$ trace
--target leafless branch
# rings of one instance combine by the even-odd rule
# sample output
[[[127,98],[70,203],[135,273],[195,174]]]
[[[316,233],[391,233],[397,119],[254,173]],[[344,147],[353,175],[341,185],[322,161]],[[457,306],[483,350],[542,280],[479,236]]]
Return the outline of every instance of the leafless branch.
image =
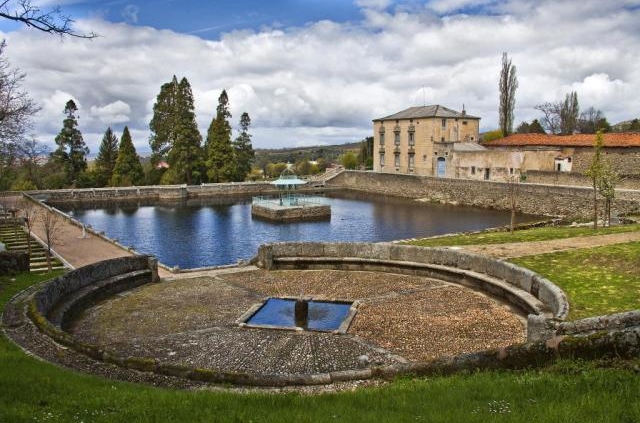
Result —
[[[46,33],[56,34],[62,36],[70,36],[79,38],[92,39],[98,36],[94,31],[87,34],[77,32],[73,29],[72,25],[74,21],[68,16],[62,13],[59,6],[47,11],[43,11],[38,7],[31,4],[31,0],[4,0],[0,2],[0,17],[25,24],[27,26]]]

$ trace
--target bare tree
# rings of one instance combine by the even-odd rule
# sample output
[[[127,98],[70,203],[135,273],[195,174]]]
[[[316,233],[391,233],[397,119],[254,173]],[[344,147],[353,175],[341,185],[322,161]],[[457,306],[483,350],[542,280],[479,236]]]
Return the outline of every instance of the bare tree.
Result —
[[[593,158],[585,174],[591,179],[593,191],[593,196],[594,230],[597,230],[598,226],[598,201],[597,199],[598,189],[603,173],[603,167],[602,148],[604,145],[604,140],[602,134],[598,131],[594,143]]]
[[[51,251],[53,246],[58,242],[60,236],[60,232],[62,228],[62,220],[61,216],[53,211],[46,211],[40,214],[40,222],[41,222],[45,237],[46,249],[46,259],[48,271],[52,271],[52,261],[51,259],[52,255]]]
[[[562,104],[559,102],[546,102],[533,107],[543,113],[543,116],[540,121],[544,129],[548,132],[552,134],[556,134],[560,133],[560,129],[561,125],[560,117],[562,108]]]
[[[511,212],[510,219],[510,224],[509,228],[511,233],[513,233],[515,228],[516,220],[517,203],[518,199],[519,191],[519,175],[512,175],[507,180],[509,187],[509,196]]]
[[[518,87],[518,81],[516,75],[516,68],[508,57],[505,51],[502,56],[502,65],[499,82],[500,101],[499,102],[499,117],[500,127],[504,136],[510,135],[513,131],[515,99],[515,92]]]
[[[19,202],[20,207],[27,231],[27,244],[28,254],[31,256],[32,251],[31,238],[33,226],[38,218],[39,214],[39,209],[32,201],[27,199],[23,197]]]
[[[548,133],[555,134],[571,135],[577,128],[578,124],[579,108],[576,91],[566,94],[564,101],[548,102],[537,105],[533,108],[542,112],[543,116],[540,120],[542,125]]]
[[[68,16],[63,14],[59,6],[57,6],[49,10],[41,10],[39,7],[32,4],[31,0],[0,0],[0,17],[10,20],[22,23],[29,27],[48,33],[55,34],[62,36],[68,36],[91,39],[99,36],[93,32],[86,34],[76,32],[72,27],[74,21]]]
[[[603,158],[601,166],[601,172],[598,184],[598,191],[605,200],[605,206],[603,222],[607,226],[611,226],[611,204],[615,196],[615,188],[619,178],[619,176],[609,161]]]

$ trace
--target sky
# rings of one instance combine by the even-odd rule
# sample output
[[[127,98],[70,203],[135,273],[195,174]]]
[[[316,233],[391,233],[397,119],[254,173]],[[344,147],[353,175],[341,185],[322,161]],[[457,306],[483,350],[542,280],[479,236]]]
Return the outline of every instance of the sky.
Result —
[[[31,0],[45,11],[57,5],[74,19],[77,32],[95,32],[101,36],[92,40],[50,35],[0,19],[0,36],[8,42],[3,54],[11,64],[27,74],[23,86],[42,109],[34,119],[33,136],[54,149],[54,137],[61,130],[65,103],[72,98],[79,107],[79,127],[93,155],[108,126],[119,135],[127,124],[137,149],[143,155],[149,151],[149,123],[160,86],[174,76],[188,78],[194,93],[197,120],[203,139],[216,109],[218,96],[223,89],[228,90],[234,130],[245,110],[251,116],[254,148],[269,148],[337,144],[357,141],[372,135],[372,120],[413,106],[438,104],[481,117],[481,132],[498,127],[498,82],[502,52],[507,52],[516,68],[519,85],[516,94],[515,123],[541,117],[534,105],[562,99],[567,92],[576,90],[582,110],[591,106],[602,110],[611,123],[640,117],[640,0],[222,0],[208,1],[186,0]]]

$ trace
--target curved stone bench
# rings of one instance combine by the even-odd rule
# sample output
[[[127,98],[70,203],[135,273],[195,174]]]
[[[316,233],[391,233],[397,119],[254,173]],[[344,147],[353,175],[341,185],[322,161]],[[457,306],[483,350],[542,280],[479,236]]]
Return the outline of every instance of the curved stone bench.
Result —
[[[539,339],[537,323],[540,319],[544,321],[548,319],[563,320],[567,317],[569,309],[568,301],[564,292],[550,281],[531,271],[503,261],[483,256],[445,248],[432,248],[384,243],[377,244],[359,243],[275,243],[261,246],[255,259],[258,265],[268,270],[275,269],[323,269],[377,271],[432,277],[476,289],[501,298],[530,316],[532,332],[528,330],[528,339]]]

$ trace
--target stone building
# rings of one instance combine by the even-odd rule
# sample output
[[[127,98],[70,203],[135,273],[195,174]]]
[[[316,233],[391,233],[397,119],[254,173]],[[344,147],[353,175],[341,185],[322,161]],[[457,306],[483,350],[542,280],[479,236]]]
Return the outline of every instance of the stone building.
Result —
[[[410,108],[388,116],[373,120],[374,138],[374,171],[446,177],[451,173],[451,152],[456,149],[478,147],[480,117],[468,115],[464,109],[460,112],[438,105],[410,107]]]

